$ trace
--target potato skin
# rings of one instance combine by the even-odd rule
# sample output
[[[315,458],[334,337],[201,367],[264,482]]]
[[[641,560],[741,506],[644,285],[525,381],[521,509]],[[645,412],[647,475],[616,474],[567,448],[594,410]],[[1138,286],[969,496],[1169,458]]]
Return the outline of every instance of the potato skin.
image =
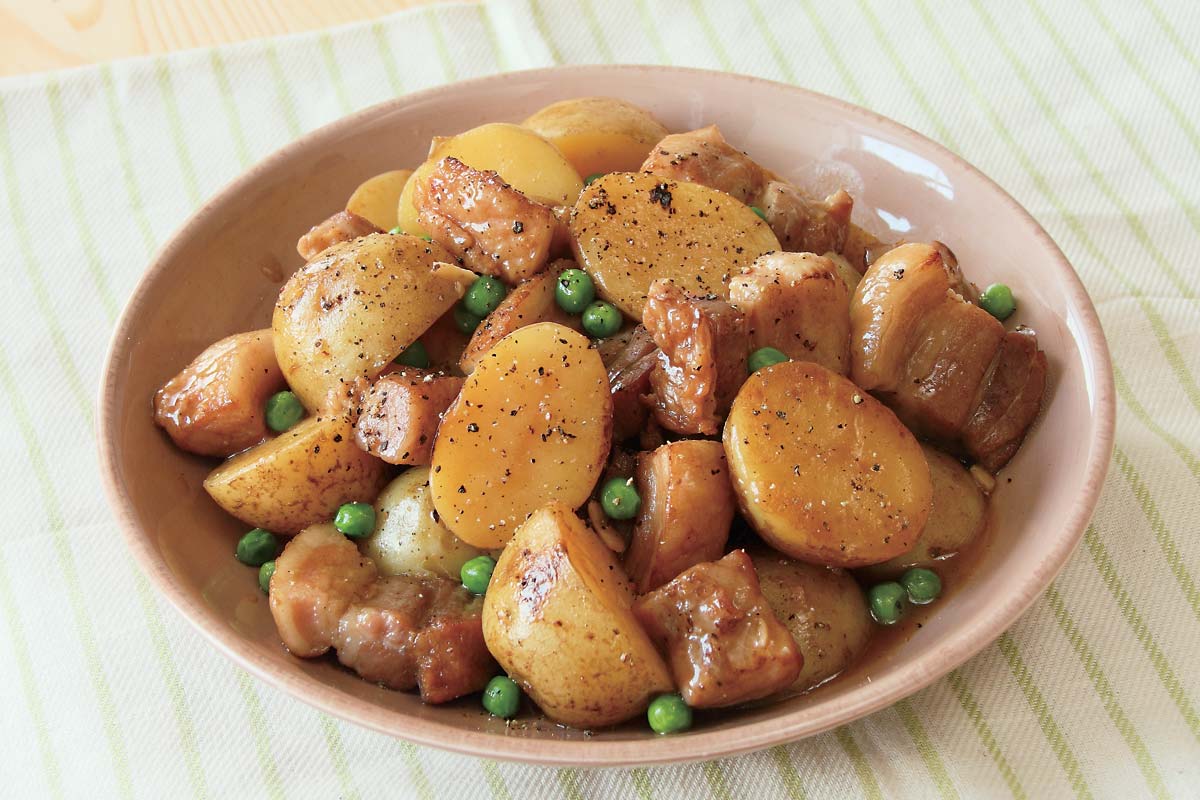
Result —
[[[788,629],[803,655],[803,668],[789,690],[800,692],[813,688],[847,669],[865,651],[874,629],[862,588],[849,573],[790,559],[766,547],[758,547],[750,551],[762,592],[777,617]]]
[[[340,504],[353,501],[372,502],[386,479],[386,464],[362,451],[354,442],[353,428],[347,417],[333,417],[312,417],[274,438],[231,458],[215,469],[204,481],[204,488],[218,505],[245,524],[285,535],[294,534],[311,525],[331,519]]]
[[[331,247],[290,278],[282,290],[273,315],[274,349],[285,378],[309,410],[340,409],[356,396],[360,379],[368,381],[374,378],[402,351],[451,308],[475,278],[474,274],[447,263],[453,259],[443,248],[410,236],[374,234]]]
[[[600,173],[637,171],[654,145],[669,134],[668,130],[647,111],[623,100],[609,97],[580,97],[557,102],[540,109],[521,124],[535,131],[556,146],[582,177]]]
[[[517,681],[549,717],[564,724],[587,728],[615,724],[642,713],[654,695],[674,690],[669,671],[631,611],[631,590],[614,556],[566,504],[552,503],[535,511],[521,526],[498,560],[484,603],[484,637],[490,651],[513,680]]]
[[[729,279],[761,254],[781,247],[768,226],[749,207],[724,193],[699,184],[669,181],[648,174],[612,173],[598,179],[583,190],[571,213],[570,226],[577,263],[594,278],[599,295],[639,322],[651,282],[666,277],[687,292],[700,296],[714,295],[727,300]]]
[[[576,509],[587,500],[607,458],[611,439],[612,403],[605,366],[587,338],[562,325],[546,322],[517,329],[491,348],[466,380],[458,397],[442,419],[433,450],[431,483],[434,505],[449,529],[470,545],[487,549],[503,546],[531,512],[554,499]]]
[[[797,559],[829,566],[854,567],[888,560],[911,547],[928,518],[932,492],[927,462],[915,438],[887,408],[845,378],[814,363],[791,361],[758,370],[747,380],[735,400],[724,430],[723,441],[742,511],[764,540],[776,549]]]

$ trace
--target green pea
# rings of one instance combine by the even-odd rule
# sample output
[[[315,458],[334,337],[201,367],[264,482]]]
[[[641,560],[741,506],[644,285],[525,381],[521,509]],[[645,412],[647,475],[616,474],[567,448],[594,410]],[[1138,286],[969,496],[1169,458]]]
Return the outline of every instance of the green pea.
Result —
[[[942,586],[939,576],[933,571],[922,568],[912,568],[905,572],[900,579],[900,582],[906,590],[910,602],[920,605],[928,604],[937,599],[941,592]]]
[[[595,299],[595,288],[591,277],[582,270],[574,268],[563,271],[558,277],[555,288],[555,299],[560,308],[569,313],[574,314],[582,313]]]
[[[334,518],[334,527],[348,537],[356,539],[370,535],[374,531],[376,514],[372,505],[361,502],[354,502],[341,505]]]
[[[598,339],[607,338],[615,334],[620,330],[623,320],[621,313],[614,305],[601,301],[595,301],[586,307],[582,315],[582,325],[586,333],[592,337]]]
[[[630,478],[615,477],[606,482],[602,488],[601,499],[601,504],[604,511],[609,517],[619,520],[629,520],[636,516],[640,508],[641,497]]]
[[[275,432],[285,432],[305,417],[305,410],[297,395],[290,391],[285,390],[272,395],[267,401],[265,408],[265,420],[268,426]]]
[[[587,176],[584,180],[584,185],[588,186],[597,180],[603,177],[607,173],[594,173]]]
[[[775,348],[769,347],[764,347],[756,350],[751,353],[748,359],[747,365],[749,373],[752,374],[761,368],[789,361],[789,357],[781,351]]]
[[[464,296],[462,302],[463,307],[471,313],[481,318],[486,316],[497,308],[506,296],[508,291],[502,282],[492,276],[481,276],[475,280]]]
[[[767,219],[764,211],[759,207],[751,205],[750,208],[758,217],[767,222]]]
[[[431,362],[427,352],[422,342],[418,340],[411,344],[394,359],[394,363],[405,366],[424,369],[428,368]]]
[[[482,555],[466,561],[460,569],[460,575],[463,586],[475,595],[485,595],[496,564],[494,559],[486,555]]]
[[[455,325],[460,332],[469,335],[473,334],[475,330],[482,321],[482,318],[472,313],[463,307],[461,303],[455,305],[452,313]]]
[[[387,233],[394,235],[402,234],[403,232],[402,228],[398,225],[390,229]]]
[[[260,588],[264,594],[269,594],[270,588],[270,581],[276,569],[276,560],[270,560],[260,566],[258,576],[258,581]]]
[[[979,304],[986,311],[998,320],[1004,321],[1015,312],[1016,304],[1011,290],[1007,285],[998,283],[988,286],[980,296]]]
[[[871,614],[876,622],[884,626],[895,624],[900,618],[903,612],[903,604],[906,594],[905,588],[894,580],[877,584],[868,591],[868,602]]]
[[[691,708],[687,705],[679,694],[665,694],[657,697],[651,702],[647,711],[647,719],[652,730],[659,734],[670,734],[684,731],[691,727],[693,717]]]
[[[426,242],[432,242],[432,236],[427,234],[419,237],[421,239]]]
[[[517,713],[521,697],[521,689],[515,682],[506,676],[496,676],[490,680],[482,695],[482,705],[491,715],[506,719],[514,717]]]
[[[237,560],[249,566],[260,567],[265,563],[274,559],[278,556],[281,548],[278,538],[271,533],[259,528],[255,528],[243,535],[236,545],[235,556]]]

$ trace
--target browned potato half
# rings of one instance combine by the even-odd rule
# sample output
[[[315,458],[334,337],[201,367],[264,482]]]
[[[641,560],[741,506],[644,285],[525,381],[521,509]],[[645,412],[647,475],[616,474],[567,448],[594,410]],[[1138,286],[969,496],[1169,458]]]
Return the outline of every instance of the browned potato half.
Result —
[[[440,424],[433,452],[431,483],[435,508],[449,529],[468,544],[485,549],[503,546],[531,512],[554,499],[574,509],[586,502],[607,458],[611,437],[612,403],[604,364],[585,336],[556,323],[539,323],[519,329],[501,340],[480,360]]]
[[[781,248],[770,228],[748,206],[719,191],[699,184],[672,182],[646,174],[612,173],[596,180],[582,192],[571,214],[570,224],[577,263],[594,278],[599,296],[615,305],[628,316],[640,321],[650,285],[657,278],[668,278],[690,294],[728,298],[728,280],[763,253]]]
[[[552,720],[584,729],[618,723],[642,713],[655,695],[674,689],[667,667],[631,611],[632,592],[615,557],[574,513],[571,505],[552,503],[535,511],[519,528],[496,565],[484,602],[483,627],[487,647],[510,677],[517,682]]]
[[[893,579],[912,567],[935,569],[938,563],[956,555],[985,529],[987,501],[975,480],[967,469],[955,458],[929,446],[923,446],[930,470],[932,486],[932,509],[927,522],[914,546],[904,553],[887,561],[858,570],[858,574],[871,581]]]
[[[668,135],[668,130],[648,112],[628,102],[610,97],[582,97],[557,102],[543,108],[525,120],[522,124],[538,133],[557,147],[582,177],[600,173],[637,171],[655,144]]]
[[[761,590],[778,619],[787,627],[804,657],[803,669],[790,688],[794,691],[806,691],[826,681],[847,669],[864,651],[874,630],[863,590],[850,574],[842,570],[809,564],[788,558],[763,546],[750,552],[758,577]]]
[[[727,418],[723,440],[742,511],[760,535],[774,548],[795,558],[829,566],[852,567],[885,561],[909,549],[923,528],[930,511],[932,489],[928,464],[915,438],[887,408],[845,378],[814,363],[791,361],[758,370],[744,383]]]
[[[516,286],[505,298],[496,309],[489,314],[477,328],[462,354],[459,365],[464,373],[470,373],[485,353],[506,336],[519,328],[539,322],[553,322],[570,326],[578,324],[570,315],[560,309],[555,299],[555,281],[560,271],[557,265],[551,265],[550,271],[536,276]]]
[[[229,459],[210,473],[204,482],[204,488],[218,505],[244,523],[280,534],[294,534],[308,526],[331,518],[341,504],[353,501],[372,502],[386,478],[386,467],[383,462],[361,450],[354,441],[353,425],[346,417],[310,417],[280,435]]]
[[[358,186],[347,201],[346,210],[368,220],[383,231],[388,231],[398,225],[398,207],[399,199],[404,187],[413,171],[406,169],[385,172],[371,177]]]
[[[309,410],[337,409],[358,395],[360,380],[371,381],[459,299],[477,276],[446,262],[452,259],[441,247],[411,236],[375,234],[331,247],[291,277],[282,290],[273,315],[274,348],[285,378]]]
[[[834,252],[828,252],[823,255],[832,262],[839,275],[841,276],[847,287],[849,293],[848,302],[852,297],[862,277],[860,273],[853,267],[846,257]]]
[[[730,302],[745,315],[751,350],[766,347],[776,348],[795,360],[814,362],[842,375],[849,373],[850,291],[831,258],[809,253],[775,252],[762,255],[748,268],[732,279],[729,288]]]

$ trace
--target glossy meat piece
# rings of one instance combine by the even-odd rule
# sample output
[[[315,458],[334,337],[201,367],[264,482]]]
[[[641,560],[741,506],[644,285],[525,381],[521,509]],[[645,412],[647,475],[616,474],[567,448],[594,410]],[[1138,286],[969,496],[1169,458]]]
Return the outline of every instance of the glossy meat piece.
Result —
[[[730,302],[745,315],[750,351],[767,346],[779,349],[794,360],[812,361],[844,376],[849,372],[850,291],[830,258],[810,253],[767,253],[730,281]]]
[[[298,657],[313,657],[323,654],[335,643],[342,614],[371,591],[377,576],[374,562],[360,554],[357,547],[329,522],[309,527],[290,540],[276,561],[276,570],[270,581],[269,606],[280,636],[289,651]]]
[[[770,181],[755,204],[762,209],[767,222],[786,251],[823,254],[827,252],[842,252],[847,240],[854,199],[846,192],[840,189],[820,202],[807,196],[796,186],[782,181]]]
[[[611,352],[607,357],[601,352],[607,371],[613,399],[613,440],[619,442],[637,436],[644,428],[650,411],[642,398],[651,392],[650,376],[658,361],[658,349],[650,335],[643,326],[638,325],[621,335],[624,346]]]
[[[388,463],[400,465],[429,465],[437,427],[444,413],[457,396],[463,384],[462,378],[411,368],[406,368],[380,376],[364,395],[361,412],[355,425],[355,439],[361,448]]]
[[[637,487],[642,503],[624,565],[639,594],[658,588],[691,566],[720,558],[724,551],[736,505],[723,446],[720,442],[705,440],[681,440],[663,445],[651,453],[641,453],[638,458]]]
[[[210,346],[178,374],[157,391],[154,398],[155,422],[167,432],[178,447],[197,454],[224,457],[253,446],[271,435],[264,420],[265,404],[270,396],[286,386],[275,356],[270,329],[229,336]]]
[[[725,301],[693,297],[668,281],[659,279],[650,286],[642,323],[660,349],[658,362],[650,377],[655,399],[653,410],[656,420],[664,427],[681,434],[715,435],[737,391],[745,379],[748,342],[742,315]]]
[[[672,180],[696,183],[727,193],[747,204],[753,204],[765,187],[767,175],[763,169],[745,154],[728,144],[715,124],[697,130],[670,135],[661,140],[651,151],[640,170]]]
[[[336,244],[347,242],[372,233],[384,232],[368,220],[349,211],[340,211],[312,228],[297,241],[297,251],[306,261],[310,261],[326,249]]]
[[[475,170],[453,157],[447,157],[424,179],[417,183],[413,198],[420,223],[428,230],[435,241],[462,260],[463,265],[474,271],[499,277],[513,284],[539,273],[548,263],[559,222],[550,208],[530,199],[504,182],[495,172]]]
[[[340,619],[334,643],[339,661],[365,679],[399,691],[419,687],[423,701],[433,703],[445,702],[482,689],[498,669],[483,641],[481,614],[482,600],[451,580],[430,574],[407,573],[378,579],[368,596],[351,606]]]
[[[663,587],[637,600],[634,611],[649,635],[667,656],[674,678],[687,704],[695,708],[711,708],[731,705],[765,697],[790,686],[799,676],[804,660],[793,638],[774,614],[761,591],[754,566],[744,550],[736,550],[718,561],[695,565]]]
[[[991,472],[997,471],[1012,458],[1039,412],[1045,387],[1047,366],[1046,355],[1037,348],[1036,333],[1026,328],[1019,328],[1006,334],[991,371],[987,377],[981,398],[963,432],[963,443],[967,453]]]

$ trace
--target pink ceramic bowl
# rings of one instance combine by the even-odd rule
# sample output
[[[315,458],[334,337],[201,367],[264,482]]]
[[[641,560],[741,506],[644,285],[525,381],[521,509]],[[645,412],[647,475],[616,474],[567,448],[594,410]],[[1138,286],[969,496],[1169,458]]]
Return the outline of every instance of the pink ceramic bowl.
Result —
[[[217,647],[254,675],[329,713],[415,742],[474,755],[550,764],[599,766],[660,763],[727,756],[826,731],[894,703],[960,665],[1014,623],[1065,564],[1093,512],[1110,457],[1114,422],[1114,398],[1109,356],[1097,315],[1075,272],[1043,229],[1002,189],[952,153],[895,122],[837,100],[793,87],[737,75],[658,67],[577,67],[511,73],[436,88],[380,104],[307,135],[248,171],[197,212],[156,256],[126,307],[113,339],[101,391],[100,448],[108,494],[132,552],[155,586]],[[582,95],[614,95],[648,108],[674,131],[717,123],[728,139],[771,168],[818,191],[842,183],[855,196],[855,222],[892,238],[941,239],[951,246],[976,283],[1007,282],[1020,300],[1019,321],[1034,328],[1051,363],[1043,417],[999,482],[993,537],[970,582],[958,589],[910,640],[888,650],[869,666],[811,694],[768,706],[713,715],[687,734],[659,738],[640,723],[586,735],[543,722],[510,728],[483,713],[474,700],[443,707],[424,706],[415,695],[380,689],[325,660],[304,661],[290,657],[279,643],[264,597],[231,552],[242,527],[208,500],[200,485],[212,463],[178,452],[151,423],[151,393],[209,343],[232,332],[265,327],[281,281],[301,264],[294,249],[298,235],[339,208],[358,182],[377,172],[420,163],[432,135],[457,132],[488,121],[518,121],[549,102]]]

